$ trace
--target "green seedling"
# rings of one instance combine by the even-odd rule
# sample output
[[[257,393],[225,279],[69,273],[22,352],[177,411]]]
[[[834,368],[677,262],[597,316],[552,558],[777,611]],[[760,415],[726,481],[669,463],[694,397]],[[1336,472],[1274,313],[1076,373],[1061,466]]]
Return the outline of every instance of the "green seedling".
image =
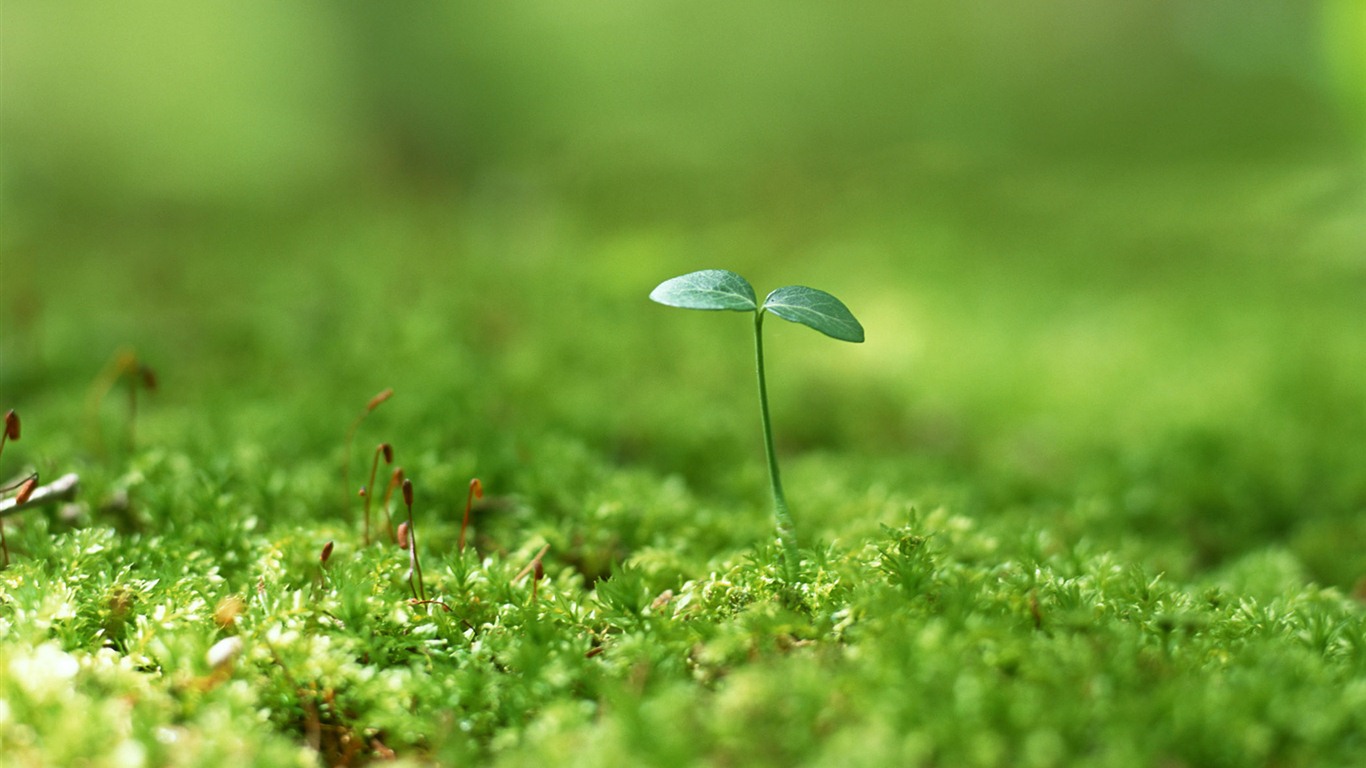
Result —
[[[762,331],[764,316],[770,312],[780,318],[807,326],[838,340],[859,343],[864,341],[864,328],[841,301],[829,293],[804,286],[783,286],[768,294],[762,304],[758,303],[754,289],[744,277],[726,270],[702,270],[666,280],[651,292],[650,299],[667,306],[690,309],[753,312],[757,379],[760,410],[778,537],[781,543],[783,576],[789,585],[797,582],[799,558],[795,527],[782,489],[772,433],[766,384]]]
[[[355,435],[358,429],[367,416],[392,396],[394,392],[392,388],[386,388],[371,398],[364,409],[352,423],[348,431],[345,444],[343,471],[343,510],[346,510],[349,517],[351,487],[349,474],[352,460],[352,449]]]
[[[382,457],[386,464],[393,464],[393,449],[389,443],[381,443],[376,447],[368,482],[361,490],[365,500],[364,505],[364,543],[367,547],[371,541],[371,496],[378,465]]]
[[[477,478],[473,478],[470,482],[466,505],[458,542],[458,549],[462,554],[465,548],[466,532],[469,522],[473,502],[476,498],[482,499],[484,494],[481,481]]]

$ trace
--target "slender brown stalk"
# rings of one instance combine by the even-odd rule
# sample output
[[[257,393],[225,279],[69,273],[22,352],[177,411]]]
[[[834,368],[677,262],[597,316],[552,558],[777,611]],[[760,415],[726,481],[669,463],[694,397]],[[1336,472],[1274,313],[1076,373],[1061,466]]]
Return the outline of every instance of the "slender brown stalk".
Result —
[[[409,552],[410,566],[405,576],[413,595],[413,601],[416,603],[421,600],[414,582],[414,559],[413,552],[410,548],[409,528],[409,524],[405,521],[398,526],[397,533],[397,541],[399,548]]]
[[[539,583],[544,577],[544,568],[541,560],[537,559],[534,563],[534,568],[532,578],[532,584],[531,603],[536,604],[538,597],[538,587]]]
[[[405,477],[402,467],[396,467],[391,474],[390,480],[383,498],[382,506],[386,519],[386,528],[391,542],[396,541],[394,527],[392,523],[392,518],[390,510],[393,491],[400,487]]]
[[[99,451],[103,453],[105,449],[99,414],[102,405],[109,392],[125,378],[128,385],[128,414],[127,447],[130,453],[135,446],[135,427],[137,415],[137,397],[139,387],[151,393],[158,389],[157,375],[152,368],[140,362],[135,352],[129,348],[123,348],[110,360],[96,377],[89,388],[86,405],[91,430]]]
[[[12,408],[4,415],[4,429],[0,436],[0,454],[2,454],[5,443],[11,439],[17,441],[21,434],[21,422],[16,412]],[[21,484],[14,506],[24,503],[32,493],[37,481],[36,473]],[[7,568],[10,561],[9,552],[2,519],[0,521],[0,565],[0,569]]]
[[[410,479],[404,479],[402,486],[403,497],[408,512],[407,529],[410,560],[410,567],[416,576],[417,584],[416,592],[421,600],[427,600],[418,550],[418,546],[412,514],[413,494],[413,486]]]
[[[516,583],[539,568],[543,574],[542,560],[550,548],[550,544],[545,544],[538,552],[530,562],[513,577],[512,583]]]
[[[364,542],[367,547],[371,542],[371,517],[370,513],[372,490],[379,462],[382,456],[386,464],[393,464],[393,449],[389,443],[382,443],[377,446],[372,463],[372,467],[368,483],[363,489],[365,501],[364,506]]]
[[[128,443],[127,447],[130,455],[136,446],[135,436],[137,413],[137,393],[140,386],[150,393],[155,391],[157,387],[157,378],[155,373],[152,369],[133,358],[130,362],[126,372],[128,376],[129,422],[127,439]]]
[[[92,437],[100,454],[104,455],[106,448],[100,421],[100,411],[105,398],[122,376],[136,364],[136,357],[132,350],[126,348],[120,350],[99,372],[88,390],[86,408]]]
[[[368,415],[393,395],[393,388],[386,388],[371,398],[364,409],[352,423],[348,431],[346,440],[343,470],[343,510],[347,510],[349,515],[351,487],[349,476],[354,438],[359,427]]]

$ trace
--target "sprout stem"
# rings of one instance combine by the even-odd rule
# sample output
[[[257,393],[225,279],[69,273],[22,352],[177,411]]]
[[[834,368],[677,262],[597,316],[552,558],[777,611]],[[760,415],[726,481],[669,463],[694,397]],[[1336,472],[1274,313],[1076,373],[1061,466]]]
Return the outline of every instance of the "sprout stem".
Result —
[[[774,512],[781,549],[783,576],[786,583],[790,586],[796,585],[799,555],[794,522],[787,505],[781,483],[772,433],[768,398],[767,394],[762,336],[764,310],[760,309],[755,312],[755,337],[756,365],[761,417],[774,506]]]

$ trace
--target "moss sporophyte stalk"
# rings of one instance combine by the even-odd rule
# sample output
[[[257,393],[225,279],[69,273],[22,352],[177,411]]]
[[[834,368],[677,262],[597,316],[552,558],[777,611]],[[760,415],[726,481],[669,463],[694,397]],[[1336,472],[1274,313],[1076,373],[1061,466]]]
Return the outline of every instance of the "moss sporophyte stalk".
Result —
[[[10,440],[18,440],[21,435],[21,421],[15,410],[11,409],[6,412],[4,417],[3,432],[0,432],[0,454],[2,454],[6,442]],[[8,567],[9,561],[8,543],[4,535],[3,521],[0,521],[0,568]],[[19,493],[26,498],[16,501],[16,504],[21,504],[32,491],[36,480],[36,475],[26,480]]]
[[[838,299],[827,292],[804,286],[787,286],[771,291],[761,305],[757,300],[755,291],[746,279],[731,271],[711,269],[693,272],[664,281],[651,292],[650,297],[655,302],[674,307],[707,310],[728,310],[754,313],[755,356],[760,411],[778,538],[781,545],[783,578],[790,586],[798,581],[799,553],[795,526],[782,488],[773,440],[766,382],[762,328],[765,315],[770,312],[780,318],[807,326],[838,340],[859,343],[864,342],[864,329],[847,307]]]

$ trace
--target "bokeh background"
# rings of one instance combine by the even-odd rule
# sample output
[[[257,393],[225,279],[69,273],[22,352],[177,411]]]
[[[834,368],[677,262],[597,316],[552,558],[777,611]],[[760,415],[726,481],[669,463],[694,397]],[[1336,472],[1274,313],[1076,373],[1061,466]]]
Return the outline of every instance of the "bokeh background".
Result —
[[[385,427],[432,452],[475,451],[508,488],[546,436],[560,436],[615,465],[682,479],[703,494],[762,498],[746,326],[735,317],[667,311],[644,300],[657,281],[694,269],[723,266],[746,274],[761,292],[789,282],[820,286],[843,298],[868,327],[868,343],[847,346],[774,324],[770,366],[779,443],[800,485],[832,460],[843,483],[888,484],[973,514],[1024,514],[1118,547],[1130,540],[1164,543],[1160,569],[1198,571],[1259,547],[1282,547],[1315,578],[1350,587],[1366,570],[1366,179],[1366,6],[1358,0],[935,2],[520,2],[391,7],[380,4],[241,0],[227,4],[5,2],[0,17],[0,403],[23,411],[31,436],[14,450],[55,470],[92,452],[88,389],[117,349],[132,347],[163,379],[140,429],[148,442],[213,449],[256,444],[285,463],[337,456],[337,437],[371,393],[394,385]]]

